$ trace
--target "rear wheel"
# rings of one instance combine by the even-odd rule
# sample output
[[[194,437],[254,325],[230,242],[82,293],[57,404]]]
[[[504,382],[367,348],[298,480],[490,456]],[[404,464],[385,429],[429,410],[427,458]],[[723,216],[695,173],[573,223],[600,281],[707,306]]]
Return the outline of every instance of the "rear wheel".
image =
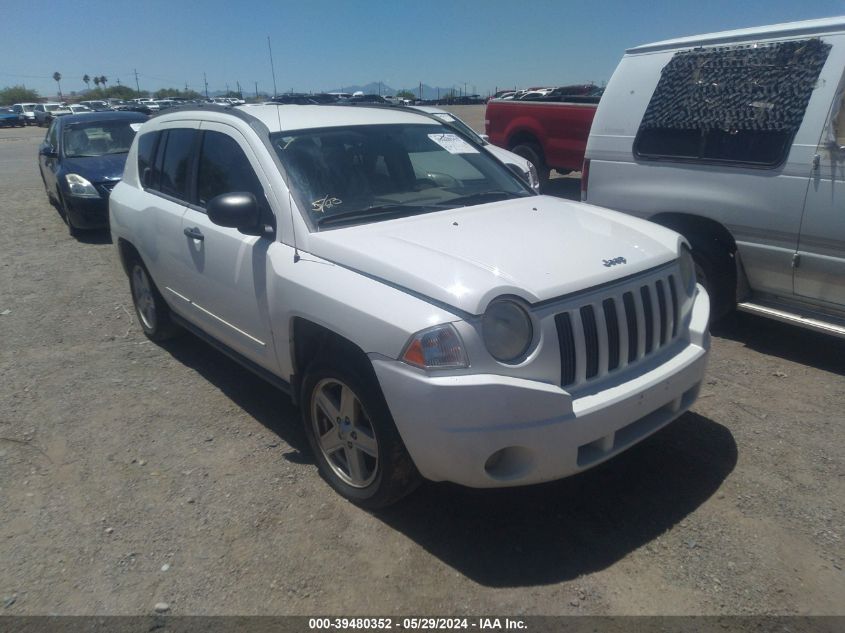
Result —
[[[400,437],[371,369],[364,365],[370,362],[364,357],[358,358],[345,352],[324,354],[310,365],[303,381],[301,402],[304,428],[321,474],[336,491],[355,504],[370,509],[382,508],[397,501],[415,489],[421,479]]]
[[[172,322],[170,310],[151,278],[146,268],[137,255],[132,255],[127,267],[129,276],[130,286],[135,312],[145,334],[148,338],[156,342],[166,340],[178,335],[181,331],[176,324]]]
[[[539,146],[533,143],[522,143],[511,148],[512,152],[524,158],[534,166],[537,172],[540,182],[541,191],[547,187],[550,175],[550,169],[546,164],[542,156],[542,152]]]

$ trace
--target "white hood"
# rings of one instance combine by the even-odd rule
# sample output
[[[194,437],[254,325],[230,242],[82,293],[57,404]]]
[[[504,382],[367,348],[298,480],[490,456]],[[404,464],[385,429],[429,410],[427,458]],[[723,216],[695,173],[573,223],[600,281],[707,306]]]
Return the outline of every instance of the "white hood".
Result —
[[[677,258],[680,236],[674,232],[649,222],[595,206],[544,196],[538,196],[468,207],[312,233],[308,239],[308,250],[320,257],[473,314],[481,314],[491,300],[501,295],[515,295],[533,303],[580,291],[652,268]],[[623,257],[626,262],[609,266],[605,262]]]

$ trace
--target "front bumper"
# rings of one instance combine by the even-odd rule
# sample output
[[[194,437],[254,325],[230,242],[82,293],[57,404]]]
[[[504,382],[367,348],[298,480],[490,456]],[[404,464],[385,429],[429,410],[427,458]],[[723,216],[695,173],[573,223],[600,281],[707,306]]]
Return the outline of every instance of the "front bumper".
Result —
[[[449,481],[472,487],[498,487],[531,484],[563,478],[599,464],[662,428],[686,411],[696,400],[705,371],[710,342],[707,329],[710,308],[708,295],[700,288],[691,313],[689,334],[665,349],[658,361],[626,376],[624,381],[572,395],[557,385],[492,374],[458,375],[430,375],[397,361],[374,357],[373,365],[398,430],[421,475],[433,481]]]
[[[76,228],[87,230],[105,228],[109,227],[108,210],[108,197],[92,198],[81,198],[72,196],[67,192],[63,192],[63,197],[65,205],[71,224]]]

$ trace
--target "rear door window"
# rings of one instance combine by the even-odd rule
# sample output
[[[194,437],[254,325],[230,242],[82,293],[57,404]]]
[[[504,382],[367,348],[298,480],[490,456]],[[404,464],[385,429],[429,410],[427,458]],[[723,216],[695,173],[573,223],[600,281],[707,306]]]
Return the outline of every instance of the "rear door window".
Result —
[[[641,122],[634,145],[636,157],[647,159],[670,159],[722,163],[738,163],[772,168],[785,160],[831,47],[817,38],[793,41],[693,49],[676,53],[665,67]]]

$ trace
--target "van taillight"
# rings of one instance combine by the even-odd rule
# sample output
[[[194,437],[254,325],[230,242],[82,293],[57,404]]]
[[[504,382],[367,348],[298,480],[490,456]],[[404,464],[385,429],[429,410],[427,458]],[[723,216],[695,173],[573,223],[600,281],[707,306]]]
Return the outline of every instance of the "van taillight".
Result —
[[[589,177],[590,159],[585,159],[583,163],[581,177],[581,201],[587,201],[588,183]]]

